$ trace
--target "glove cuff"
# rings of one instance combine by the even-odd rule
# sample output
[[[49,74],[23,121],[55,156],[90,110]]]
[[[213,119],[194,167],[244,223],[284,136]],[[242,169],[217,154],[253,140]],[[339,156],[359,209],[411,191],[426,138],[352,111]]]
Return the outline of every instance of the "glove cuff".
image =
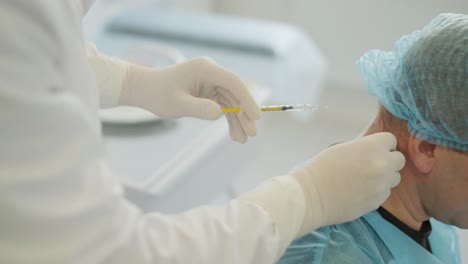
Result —
[[[263,208],[271,217],[279,234],[280,240],[280,249],[277,251],[282,255],[287,247],[296,236],[303,223],[305,207],[305,200],[303,192],[298,182],[292,176],[278,176],[267,181],[254,190],[245,194],[241,195],[238,199],[256,204]]]
[[[93,56],[88,56],[88,60],[91,66],[94,70],[96,74],[96,78],[98,85],[100,89],[100,94],[101,106],[106,108],[118,106],[122,91],[126,82],[127,74],[128,69],[130,64],[121,60],[114,58],[105,56],[101,54],[97,54]]]
[[[319,185],[312,180],[314,177],[301,169],[297,169],[293,174],[294,178],[298,181],[305,198],[305,212],[304,217],[301,228],[299,230],[296,238],[304,235],[322,226],[326,223],[321,196],[317,188]]]

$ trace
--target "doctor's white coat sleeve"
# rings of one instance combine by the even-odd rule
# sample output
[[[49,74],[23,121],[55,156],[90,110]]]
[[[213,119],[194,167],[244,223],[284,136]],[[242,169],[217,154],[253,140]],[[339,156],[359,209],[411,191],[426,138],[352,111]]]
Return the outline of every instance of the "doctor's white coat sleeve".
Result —
[[[62,1],[50,1],[47,6],[41,1],[17,0],[0,1],[0,54],[0,164],[0,263],[273,263],[280,255],[299,230],[303,218],[305,205],[302,190],[296,181],[284,179],[271,181],[242,198],[232,201],[226,206],[214,208],[199,208],[177,215],[145,214],[124,199],[118,179],[109,172],[102,150],[101,134],[96,111],[86,103],[76,90],[67,88],[72,85],[67,78],[66,63],[62,52],[63,36],[61,27],[67,16],[58,6],[64,5]],[[85,56],[84,49],[75,51]]]

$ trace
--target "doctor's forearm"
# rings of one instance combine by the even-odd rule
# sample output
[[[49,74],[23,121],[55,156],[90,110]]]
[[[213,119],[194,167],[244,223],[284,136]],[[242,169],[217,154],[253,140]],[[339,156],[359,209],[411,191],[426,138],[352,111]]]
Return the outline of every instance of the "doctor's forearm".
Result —
[[[306,205],[305,198],[301,187],[297,181],[291,176],[281,176],[279,177],[272,178],[259,186],[254,190],[246,193],[240,196],[239,200],[253,203],[261,207],[270,215],[279,234],[280,242],[278,252],[280,257],[291,241],[296,238],[299,233],[305,217]]]
[[[143,253],[147,252],[148,260],[158,261],[158,263],[219,263],[243,263],[268,264],[277,261],[291,241],[295,238],[301,226],[304,215],[304,200],[301,188],[292,178],[282,177],[277,177],[266,182],[253,191],[249,192],[221,207],[200,207],[180,214],[169,216],[156,213],[141,215],[127,223],[119,229],[130,231],[125,244],[120,246],[120,250],[109,256],[106,263],[117,263],[121,256],[139,251]],[[120,208],[124,211],[134,211],[133,206],[129,204]]]

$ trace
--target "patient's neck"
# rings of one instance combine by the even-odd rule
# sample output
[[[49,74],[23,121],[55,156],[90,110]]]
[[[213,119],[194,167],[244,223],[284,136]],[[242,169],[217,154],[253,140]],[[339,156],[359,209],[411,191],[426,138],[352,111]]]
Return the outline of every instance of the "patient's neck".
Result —
[[[404,167],[400,172],[401,176],[401,181],[399,185],[393,188],[390,196],[382,206],[384,208],[390,213],[411,228],[417,231],[419,231],[423,222],[430,219],[430,217],[425,210],[418,192],[416,179],[417,179],[408,163]],[[364,136],[383,131],[382,127],[377,117],[362,134]]]
[[[400,184],[392,190],[390,197],[387,200],[382,206],[384,208],[394,216],[414,230],[419,231],[423,222],[429,220],[430,216],[426,213],[422,204],[419,196],[417,190],[414,185],[410,183],[411,180],[409,175],[402,171],[402,180]]]

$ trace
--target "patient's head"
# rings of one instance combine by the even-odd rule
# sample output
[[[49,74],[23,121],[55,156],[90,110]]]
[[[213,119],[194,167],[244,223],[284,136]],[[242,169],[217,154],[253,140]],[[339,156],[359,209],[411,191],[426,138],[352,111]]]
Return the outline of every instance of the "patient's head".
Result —
[[[468,229],[468,15],[442,14],[435,18],[422,30],[403,37],[397,41],[393,52],[371,51],[365,54],[357,63],[363,75],[370,93],[377,96],[381,103],[380,111],[367,133],[389,131],[396,135],[398,140],[398,149],[406,156],[407,162],[402,172],[402,182],[395,190],[389,200],[401,199],[410,213],[431,216],[443,222]]]
[[[464,151],[435,144],[425,140],[420,139],[410,133],[407,127],[407,121],[401,119],[396,117],[381,105],[373,124],[368,128],[368,133],[372,133],[384,131],[393,133],[398,139],[398,150],[402,152],[405,156],[407,161],[405,166],[401,172],[402,176],[401,186],[397,187],[396,191],[392,193],[392,196],[401,196],[396,199],[408,199],[407,203],[418,203],[416,204],[405,205],[411,210],[421,210],[426,214],[448,224],[452,224],[462,228],[468,228],[468,151]]]

